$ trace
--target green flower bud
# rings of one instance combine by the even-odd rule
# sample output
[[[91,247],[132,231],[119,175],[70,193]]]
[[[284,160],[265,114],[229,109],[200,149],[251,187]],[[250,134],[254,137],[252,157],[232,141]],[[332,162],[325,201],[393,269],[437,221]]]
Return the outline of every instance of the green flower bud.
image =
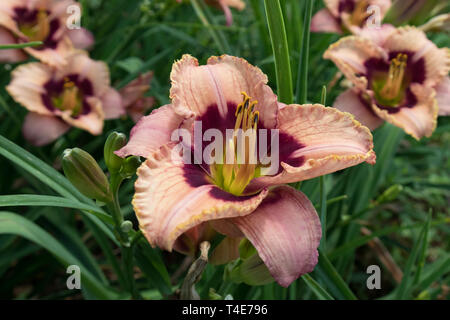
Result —
[[[115,154],[113,153],[126,145],[126,137],[123,133],[112,132],[108,137],[105,143],[104,148],[104,157],[106,165],[108,169],[111,174],[118,173],[121,168],[124,160]]]
[[[78,148],[66,149],[63,154],[62,165],[65,175],[68,179],[81,193],[90,198],[103,202],[107,202],[111,201],[111,197],[108,179],[95,160],[90,154],[83,150]]]
[[[265,264],[258,255],[259,254],[255,254],[250,257],[246,259],[240,261],[239,263],[235,264],[231,271],[228,275],[230,281],[238,283],[243,283],[254,286],[258,285],[262,285],[274,282],[274,280]]]
[[[120,173],[121,176],[126,179],[130,178],[135,175],[136,171],[140,166],[142,162],[141,163],[140,157],[136,156],[132,156],[125,159],[124,160]]]
[[[240,258],[245,259],[246,259],[255,254],[256,253],[256,249],[254,247],[251,242],[244,238],[240,243],[239,246],[239,252]]]
[[[127,220],[125,221],[121,224],[121,228],[122,232],[127,233],[131,230],[133,229],[133,225],[131,221]]]
[[[376,200],[376,204],[381,204],[395,200],[398,196],[403,190],[403,186],[398,184],[394,184],[396,185],[393,185],[383,192]]]

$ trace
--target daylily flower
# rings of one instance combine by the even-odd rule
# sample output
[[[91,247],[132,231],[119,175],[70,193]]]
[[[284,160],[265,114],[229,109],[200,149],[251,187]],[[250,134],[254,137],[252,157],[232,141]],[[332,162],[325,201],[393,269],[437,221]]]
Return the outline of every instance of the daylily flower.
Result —
[[[199,66],[197,59],[185,54],[182,59],[174,63],[171,74],[172,86],[170,92],[172,104],[161,107],[139,121],[131,132],[128,144],[117,152],[119,156],[137,155],[148,158],[138,170],[133,205],[142,231],[152,246],[156,246],[169,251],[177,247],[177,239],[183,234],[208,222],[216,231],[231,237],[245,237],[251,242],[277,282],[283,286],[287,286],[302,274],[312,271],[317,262],[317,249],[321,235],[320,221],[312,204],[303,193],[283,184],[309,179],[365,162],[375,163],[371,132],[350,115],[321,105],[290,105],[278,104],[276,96],[267,84],[268,80],[259,68],[253,66],[243,59],[226,55],[210,58],[205,66]],[[228,128],[234,134],[229,138],[218,140],[223,142],[225,158],[232,161],[214,161],[209,164],[205,159],[189,164],[178,151],[179,143],[170,139],[175,129],[182,128],[197,130],[192,125],[193,121],[200,121],[203,133],[211,129],[224,134]],[[269,175],[264,175],[267,164],[261,154],[253,164],[250,154],[266,142],[258,136],[266,128],[268,136],[277,131],[279,140],[277,158],[275,148],[271,148],[268,153],[272,157],[270,165],[275,164],[279,169]],[[204,150],[203,143],[194,143],[189,156],[195,158],[198,150]],[[235,134],[240,129],[251,133],[250,139]],[[241,153],[237,150],[239,145],[245,150]],[[239,162],[239,154],[244,154]]]
[[[12,80],[6,89],[12,97],[30,111],[26,117],[23,127],[24,137],[33,144],[38,146],[48,144],[63,134],[72,126],[80,128],[96,136],[102,132],[104,119],[116,118],[124,114],[120,93],[110,87],[110,80],[109,69],[105,63],[91,60],[84,51],[76,51],[67,57],[68,64],[62,68],[55,68],[38,62],[21,65],[12,72]]]
[[[150,83],[153,76],[153,72],[149,72],[142,74],[136,79],[132,81],[122,89],[120,91],[125,109],[134,122],[138,122],[145,114],[149,110],[153,107],[155,101],[153,97],[145,97],[144,95],[150,88]]]
[[[438,112],[443,115],[449,113],[450,105],[449,99],[450,85],[448,74],[450,67],[450,51],[447,47],[440,49],[427,38],[425,33],[413,27],[405,27],[396,29],[388,25],[379,30],[364,31],[360,37],[351,36],[344,38],[332,45],[324,54],[324,58],[332,60],[340,70],[354,85],[338,97],[334,104],[336,108],[354,114],[356,118],[371,129],[375,129],[385,120],[401,128],[416,139],[426,136],[430,136],[436,127]]]
[[[226,20],[226,24],[227,26],[231,26],[233,22],[232,11],[231,13],[230,7],[234,8],[240,11],[244,10],[245,6],[245,2],[241,0],[205,0],[206,3],[212,6],[220,8],[224,13]],[[183,1],[181,0],[176,0],[181,3]]]
[[[391,6],[391,0],[324,0],[326,8],[319,10],[313,17],[311,21],[311,32],[325,32],[342,34],[346,32],[350,32],[356,34],[360,32],[364,27],[368,18],[375,13],[370,10],[368,10],[370,6],[378,6],[381,21]]]
[[[93,35],[83,28],[70,30],[66,25],[70,15],[67,11],[68,6],[79,5],[72,0],[2,0],[0,4],[0,44],[7,44],[20,43],[34,41],[43,41],[43,46],[26,48],[22,50],[6,50],[0,53],[0,62],[17,62],[25,60],[28,54],[46,63],[55,66],[66,64],[65,56],[70,53],[73,48],[84,49],[89,47],[93,42]]]

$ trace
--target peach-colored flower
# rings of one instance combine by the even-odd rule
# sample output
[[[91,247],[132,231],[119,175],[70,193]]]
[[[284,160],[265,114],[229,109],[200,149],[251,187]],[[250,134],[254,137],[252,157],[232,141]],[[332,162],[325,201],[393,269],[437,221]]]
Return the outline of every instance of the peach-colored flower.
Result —
[[[177,249],[177,240],[184,233],[208,222],[215,230],[231,237],[246,237],[251,242],[277,282],[285,287],[302,274],[312,271],[317,262],[317,249],[321,235],[320,221],[312,204],[303,193],[283,184],[309,179],[365,162],[375,163],[371,132],[350,115],[321,105],[281,105],[267,83],[267,76],[243,59],[226,55],[209,58],[207,65],[199,66],[197,59],[185,54],[180,61],[174,63],[171,74],[172,86],[170,92],[172,104],[161,107],[139,121],[131,132],[128,144],[117,152],[118,156],[138,155],[148,158],[138,170],[133,205],[142,231],[151,245],[167,250]],[[195,135],[195,120],[201,123],[200,135],[211,130],[226,135],[226,131],[250,130],[253,140],[239,140],[246,138],[237,136],[223,139],[224,153],[231,163],[225,160],[223,164],[200,159],[205,150],[203,142],[194,142],[187,155],[195,162],[190,164],[177,152],[179,145],[170,138],[176,128],[184,128]],[[274,157],[268,165],[260,154],[256,162],[249,161],[249,155],[266,141],[256,133],[266,132],[268,137],[277,131],[279,136],[278,153],[274,146],[267,152]],[[239,145],[244,146],[245,155],[239,165]],[[278,170],[271,173],[263,170],[273,163]]]
[[[368,18],[373,12],[367,9],[371,6],[378,6],[381,21],[391,5],[391,0],[324,0],[326,8],[319,10],[313,17],[311,23],[311,32],[326,32],[342,34],[346,32],[350,32],[356,34],[360,32],[364,27]]]
[[[105,63],[91,60],[84,51],[75,51],[67,57],[67,66],[60,68],[55,68],[38,62],[21,65],[13,71],[11,83],[7,86],[7,90],[14,99],[30,111],[25,120],[23,127],[24,137],[33,144],[38,146],[48,144],[63,134],[72,126],[80,128],[96,135],[102,132],[104,119],[116,118],[124,114],[121,97],[117,91],[110,87],[110,77],[108,68]]]
[[[134,122],[138,122],[145,114],[149,110],[153,107],[155,101],[153,97],[145,97],[144,95],[150,88],[150,83],[153,76],[153,72],[148,72],[143,74],[142,74],[136,79],[130,82],[130,83],[120,90],[124,106],[127,112]]]
[[[21,50],[6,50],[0,54],[0,62],[18,62],[26,59],[26,53],[44,62],[53,66],[63,65],[66,63],[65,56],[70,53],[73,48],[84,49],[93,44],[93,35],[84,29],[69,29],[66,25],[70,15],[67,11],[68,6],[79,5],[72,0],[2,0],[0,4],[0,44],[22,43],[32,41],[41,41],[45,44],[39,47],[32,47]]]
[[[405,27],[396,29],[391,26],[384,26],[379,30],[366,30],[359,36],[352,36],[344,38],[329,47],[323,57],[332,60],[346,77],[354,84],[354,88],[349,89],[338,97],[334,104],[335,108],[355,114],[356,118],[371,129],[375,129],[385,120],[401,128],[416,139],[426,136],[430,136],[436,127],[438,112],[443,115],[450,112],[449,102],[450,82],[448,75],[450,68],[450,51],[447,47],[440,49],[427,38],[424,32],[412,27]]]
[[[226,20],[226,22],[227,26],[231,26],[233,22],[232,11],[231,13],[230,7],[234,8],[240,11],[244,10],[245,6],[245,2],[241,0],[206,0],[206,3],[212,6],[220,8],[224,13]],[[181,0],[176,0],[181,3],[183,1]]]

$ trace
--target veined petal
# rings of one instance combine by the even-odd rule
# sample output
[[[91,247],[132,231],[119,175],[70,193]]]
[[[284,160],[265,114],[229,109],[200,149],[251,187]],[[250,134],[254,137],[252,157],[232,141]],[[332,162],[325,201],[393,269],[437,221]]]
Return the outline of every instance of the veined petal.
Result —
[[[131,155],[141,156],[147,158],[161,147],[171,141],[172,132],[179,127],[183,120],[181,116],[177,115],[173,110],[172,105],[166,105],[154,110],[150,115],[149,115],[142,118],[132,129],[130,135],[130,139],[126,146],[116,152],[117,156],[124,157]]]
[[[62,67],[66,66],[68,62],[66,59],[67,55],[68,55],[72,52],[73,48],[72,42],[70,40],[66,35],[65,37],[58,41],[56,48],[44,48],[39,50],[32,47],[29,47],[24,49],[27,53],[41,61],[51,66],[56,67]]]
[[[382,59],[387,57],[385,52],[372,41],[366,38],[354,36],[350,36],[341,39],[329,47],[322,57],[332,60],[345,76],[357,87],[363,91],[367,88],[367,80],[366,76],[368,71],[365,65],[365,62],[372,58],[378,59]]]
[[[59,118],[54,116],[42,115],[33,112],[29,112],[25,118],[22,130],[25,138],[27,140],[32,144],[36,146],[42,146],[50,143],[55,140],[70,129],[70,126]]]
[[[13,63],[20,62],[26,60],[27,57],[23,51],[19,49],[9,49],[7,50],[0,50],[0,62]],[[6,29],[0,26],[0,45],[15,44],[16,40],[12,34]]]
[[[348,89],[337,97],[333,105],[336,108],[343,112],[347,112],[354,115],[355,119],[360,122],[371,130],[373,130],[380,126],[384,121],[376,115],[372,109],[371,104],[366,103],[362,98],[356,91],[352,89]]]
[[[71,125],[87,131],[94,135],[98,135],[102,133],[103,129],[105,115],[102,106],[101,100],[95,97],[88,97],[87,101],[91,109],[89,113],[81,115],[75,118],[72,117],[70,111],[66,111],[58,112],[65,121]]]
[[[296,166],[283,162],[280,163],[284,170],[276,176],[264,176],[252,180],[250,184],[252,190],[257,187],[302,181],[340,170],[365,162],[373,164],[376,158],[373,148],[373,137],[368,128],[360,124],[351,114],[342,112],[334,108],[327,108],[321,105],[289,105],[280,110],[278,121],[280,133],[285,133],[293,138],[292,143],[302,146],[289,155],[289,159],[298,159],[292,163],[298,162]]]
[[[435,98],[435,92],[432,88],[414,83],[410,86],[412,94],[417,98],[417,103],[412,107],[402,107],[396,112],[389,113],[389,110],[385,109],[381,109],[375,104],[372,105],[374,112],[381,118],[401,128],[406,132],[418,140],[424,136],[429,137],[436,127],[438,112],[438,105]]]
[[[76,49],[88,49],[93,46],[94,42],[94,37],[92,33],[86,29],[84,28],[79,29],[67,30],[67,34],[73,45]]]
[[[301,275],[312,271],[317,263],[318,259],[318,248],[321,236],[321,227],[319,218],[312,204],[304,194],[290,187],[280,186],[270,191],[267,197],[254,212],[246,216],[232,219],[235,224],[239,227],[246,237],[255,247],[271,274],[280,285],[284,287],[288,286]]]
[[[183,55],[182,59],[174,63],[171,74],[172,85],[170,95],[175,112],[185,117],[202,116],[210,106],[218,107],[218,114],[225,119],[228,113],[229,105],[237,106],[242,100],[242,90],[259,102],[256,108],[260,114],[260,120],[266,128],[272,128],[276,125],[277,105],[277,97],[267,85],[268,80],[266,75],[258,68],[251,65],[243,59],[227,55],[209,58],[207,65],[199,66],[197,59],[189,55]]]
[[[311,32],[325,32],[341,34],[343,33],[339,23],[337,19],[331,13],[328,9],[325,8],[320,10],[312,17],[311,24]]]
[[[58,70],[55,75],[55,78],[59,80],[69,75],[76,75],[79,77],[79,81],[83,81],[85,79],[89,80],[91,87],[92,85],[93,95],[100,97],[110,89],[110,76],[109,69],[106,63],[90,59],[86,51],[76,50],[71,53],[67,58],[67,67]]]
[[[24,64],[16,68],[12,73],[12,79],[10,83],[6,88],[9,94],[18,102],[30,111],[44,115],[51,115],[52,113],[44,104],[41,97],[43,93],[45,93],[44,85],[52,76],[52,70],[50,67],[40,63],[27,63],[29,64]]]
[[[414,54],[412,58],[413,63],[423,58],[425,62],[425,71],[421,71],[425,73],[425,79],[424,84],[428,86],[434,86],[445,77],[448,76],[450,69],[450,49],[446,48],[439,49],[436,45],[427,38],[424,32],[416,28],[410,26],[399,28],[394,32],[389,35],[385,42],[384,47],[391,52],[410,52]]]
[[[178,152],[173,152],[175,144],[164,146],[147,159],[137,172],[138,178],[135,184],[135,194],[132,202],[142,231],[152,246],[157,246],[171,252],[175,240],[182,234],[193,227],[203,222],[216,219],[229,218],[247,215],[254,211],[268,193],[266,189],[255,195],[239,197],[230,194],[211,184],[205,172],[197,165],[184,164]]]
[[[446,77],[441,81],[439,82],[435,88],[436,94],[436,98],[438,105],[439,111],[439,115],[441,115],[445,116],[450,115],[450,77]]]
[[[103,95],[101,98],[103,110],[105,114],[105,119],[115,119],[125,114],[125,109],[123,105],[122,98],[118,91],[110,87]]]

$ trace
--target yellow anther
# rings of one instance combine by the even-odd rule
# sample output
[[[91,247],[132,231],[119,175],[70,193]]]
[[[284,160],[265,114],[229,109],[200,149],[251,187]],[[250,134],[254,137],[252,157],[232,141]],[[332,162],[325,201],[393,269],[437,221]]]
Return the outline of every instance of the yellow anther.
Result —
[[[388,78],[381,92],[382,97],[386,99],[394,99],[398,97],[401,88],[404,80],[405,72],[407,64],[408,56],[400,52],[395,58],[393,58],[390,64],[388,75]]]

